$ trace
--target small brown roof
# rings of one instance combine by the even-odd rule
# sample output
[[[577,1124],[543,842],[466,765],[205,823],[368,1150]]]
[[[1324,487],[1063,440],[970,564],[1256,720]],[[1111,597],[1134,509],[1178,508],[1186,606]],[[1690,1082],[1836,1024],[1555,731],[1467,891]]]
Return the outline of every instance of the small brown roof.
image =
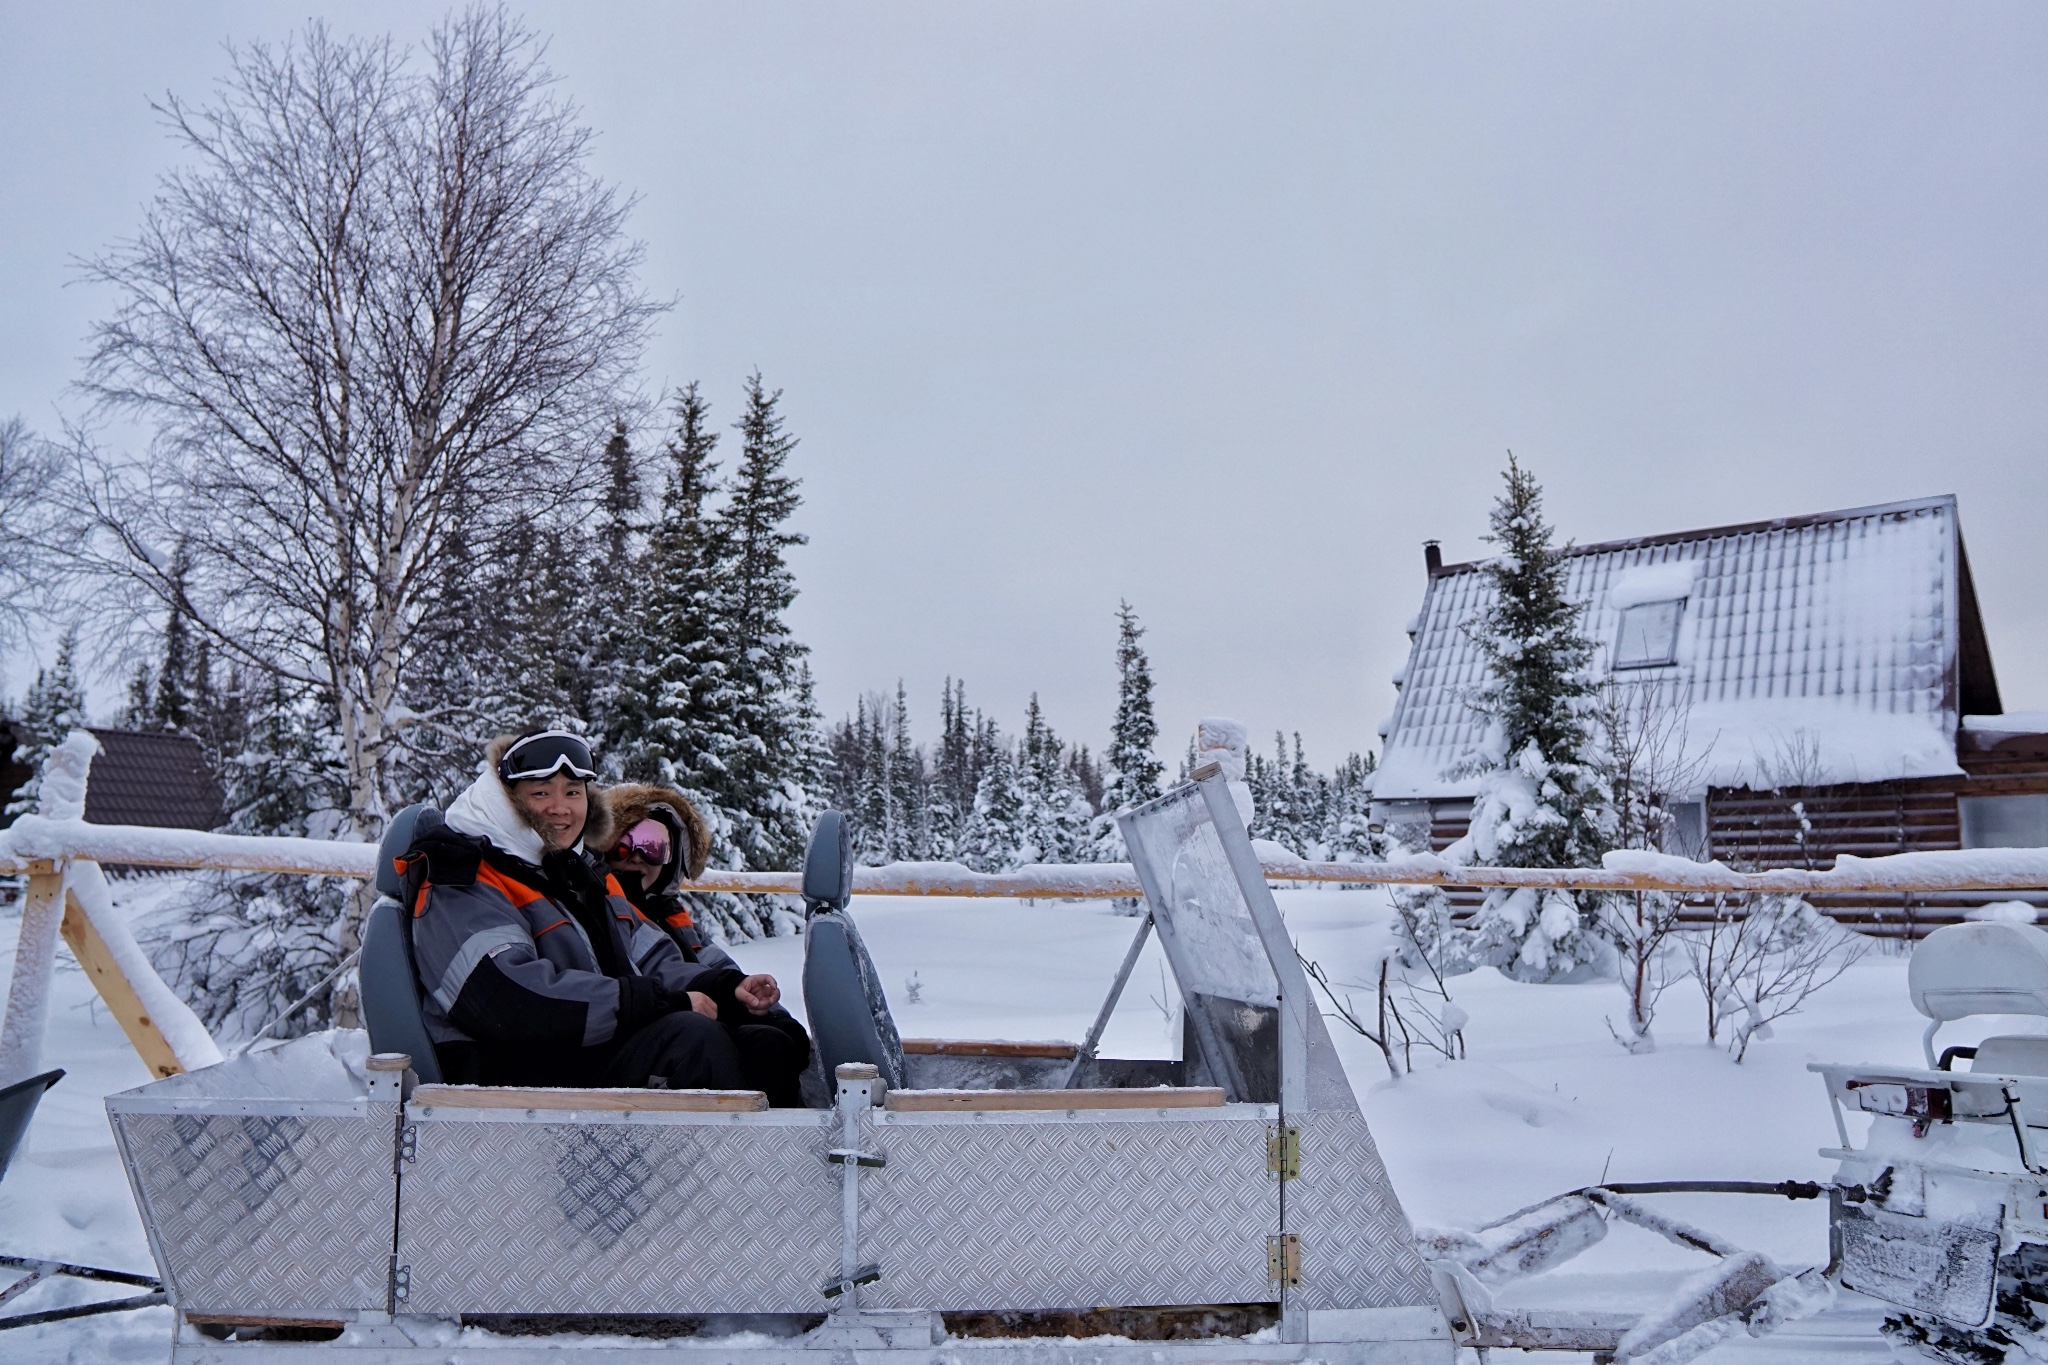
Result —
[[[223,822],[223,793],[209,767],[196,737],[170,732],[91,728],[103,749],[90,766],[84,818],[90,823],[212,830]]]

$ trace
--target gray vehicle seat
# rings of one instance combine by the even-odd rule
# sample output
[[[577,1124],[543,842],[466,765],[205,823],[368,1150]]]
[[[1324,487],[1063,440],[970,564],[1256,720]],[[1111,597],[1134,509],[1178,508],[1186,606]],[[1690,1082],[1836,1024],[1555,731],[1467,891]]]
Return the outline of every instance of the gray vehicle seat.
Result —
[[[904,1067],[902,1045],[874,965],[846,908],[851,898],[852,856],[850,833],[844,814],[829,810],[820,817],[807,850],[802,889],[807,915],[803,989],[808,1024],[828,1086],[838,1064],[853,1062],[873,1063],[890,1088],[903,1088]]]
[[[43,1094],[66,1074],[62,1069],[54,1069],[18,1082],[0,1089],[0,1178],[4,1175],[25,1134]]]
[[[413,961],[407,910],[398,899],[402,891],[396,860],[406,854],[417,834],[441,822],[438,810],[419,803],[401,810],[391,821],[380,844],[375,885],[379,894],[364,925],[359,974],[363,1015],[373,1052],[403,1052],[412,1058],[412,1068],[422,1083],[439,1083],[442,1079],[436,1053],[421,1016],[419,987]]]

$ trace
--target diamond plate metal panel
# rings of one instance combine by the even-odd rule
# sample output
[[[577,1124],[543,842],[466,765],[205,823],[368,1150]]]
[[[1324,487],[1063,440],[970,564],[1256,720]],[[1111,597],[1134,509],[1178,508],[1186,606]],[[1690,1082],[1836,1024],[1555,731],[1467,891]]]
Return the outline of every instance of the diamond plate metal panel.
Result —
[[[1309,1309],[1384,1307],[1435,1303],[1435,1295],[1414,1244],[1412,1230],[1396,1198],[1364,1118],[1354,1110],[1309,1113],[1289,1120],[1300,1129],[1301,1173],[1287,1188],[1288,1227],[1301,1236],[1303,1284],[1291,1301]]]
[[[831,1144],[826,1115],[780,1111],[762,1115],[698,1116],[635,1114],[630,1122],[416,1117],[416,1157],[404,1167],[400,1194],[399,1260],[411,1268],[405,1310],[417,1313],[703,1313],[818,1312],[830,1307],[818,1287],[838,1269],[840,1178],[824,1157]]]
[[[1266,1276],[1265,1238],[1279,1229],[1279,1187],[1266,1174],[1265,1134],[1270,1119],[1255,1111],[1246,1117],[1074,1119],[1055,1114],[906,1116],[876,1122],[869,1131],[889,1164],[862,1174],[862,1253],[882,1266],[882,1280],[862,1293],[864,1307],[1021,1310],[1104,1305],[1162,1305],[1269,1301],[1276,1293]]]
[[[260,1104],[235,1113],[113,1112],[129,1177],[154,1238],[171,1298],[184,1311],[286,1316],[318,1310],[386,1308],[394,1199],[394,1104],[367,1104],[363,1116],[264,1113]]]

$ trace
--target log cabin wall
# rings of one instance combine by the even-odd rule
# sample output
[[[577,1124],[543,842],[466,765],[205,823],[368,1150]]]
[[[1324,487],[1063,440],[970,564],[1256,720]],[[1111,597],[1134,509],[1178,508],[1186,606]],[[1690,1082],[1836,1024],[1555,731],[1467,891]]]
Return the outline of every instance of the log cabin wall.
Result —
[[[2048,794],[2048,734],[2009,735],[1965,730],[1959,734],[1958,755],[1963,777],[1915,779],[1762,792],[1739,788],[1714,788],[1707,796],[1708,856],[1739,870],[1782,867],[1828,870],[1840,854],[1874,858],[1904,852],[1957,850],[1963,847],[1959,797]],[[1962,921],[1968,910],[2001,900],[2024,900],[2048,910],[2048,891],[2033,893],[1862,893],[1811,897],[1813,905],[1840,922],[1871,934],[1917,940],[1938,927]],[[1431,812],[1430,851],[1441,853],[1469,830],[1470,802],[1441,803]],[[1482,892],[1459,888],[1448,892],[1456,913],[1465,918],[1482,903]]]

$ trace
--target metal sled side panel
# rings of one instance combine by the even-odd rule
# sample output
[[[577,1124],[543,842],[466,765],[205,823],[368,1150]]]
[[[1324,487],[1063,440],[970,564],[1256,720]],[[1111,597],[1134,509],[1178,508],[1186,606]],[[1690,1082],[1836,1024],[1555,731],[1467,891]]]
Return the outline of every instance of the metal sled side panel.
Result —
[[[779,1313],[824,1311],[820,1287],[839,1266],[839,1186],[825,1158],[831,1143],[821,1113],[783,1111],[755,1115],[637,1116],[630,1122],[565,1121],[420,1117],[413,1120],[413,1158],[404,1165],[397,1253],[406,1278],[405,1311],[420,1313]]]
[[[1841,1281],[1846,1287],[1904,1308],[1932,1315],[1967,1328],[1983,1328],[1993,1319],[2000,1237],[1997,1226],[1975,1226],[1838,1203],[1835,1228],[1841,1244]]]
[[[1266,1271],[1266,1237],[1279,1231],[1279,1187],[1266,1173],[1267,1110],[1248,1106],[1242,1112],[1201,1117],[1069,1118],[1061,1113],[896,1116],[869,1129],[889,1164],[862,1177],[862,1245],[882,1269],[881,1282],[862,1291],[862,1304],[879,1308],[1025,1310],[1073,1307],[1255,1302],[1277,1297]]]
[[[1288,1228],[1302,1238],[1302,1283],[1292,1301],[1308,1309],[1375,1308],[1435,1303],[1435,1293],[1414,1244],[1413,1233],[1395,1195],[1363,1115],[1353,1110],[1308,1113],[1292,1123],[1300,1132],[1300,1175],[1288,1184]]]
[[[109,1112],[173,1300],[183,1311],[285,1316],[339,1310],[383,1310],[387,1305],[390,1235],[395,1204],[393,1145],[396,1105],[370,1103],[356,1116],[237,1112],[233,1113]]]

